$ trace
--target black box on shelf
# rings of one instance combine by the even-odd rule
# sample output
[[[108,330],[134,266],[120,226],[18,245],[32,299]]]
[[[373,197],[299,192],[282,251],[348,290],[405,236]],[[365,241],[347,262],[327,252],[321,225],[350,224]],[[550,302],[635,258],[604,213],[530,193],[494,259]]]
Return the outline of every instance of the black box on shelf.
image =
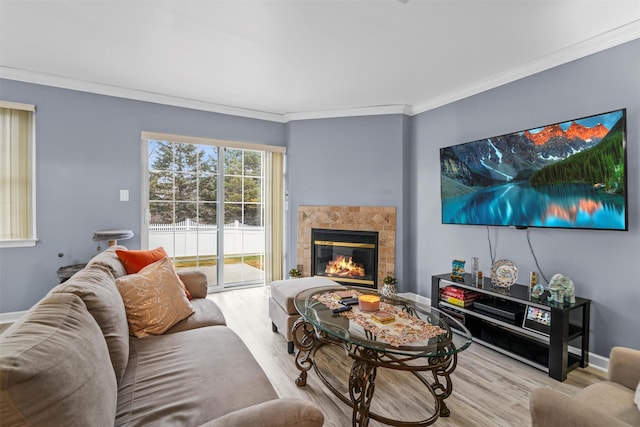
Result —
[[[493,317],[497,316],[499,318],[508,320],[515,323],[519,317],[523,314],[523,306],[510,301],[491,298],[481,299],[475,301],[474,306],[474,311],[479,311],[487,314]]]

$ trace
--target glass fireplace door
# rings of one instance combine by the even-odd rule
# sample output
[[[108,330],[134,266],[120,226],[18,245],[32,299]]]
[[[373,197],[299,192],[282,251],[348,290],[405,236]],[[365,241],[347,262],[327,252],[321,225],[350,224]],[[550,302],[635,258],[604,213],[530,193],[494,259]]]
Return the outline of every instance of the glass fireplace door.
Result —
[[[312,276],[325,276],[340,283],[375,288],[377,279],[378,237],[378,232],[362,231],[338,230],[312,229]]]

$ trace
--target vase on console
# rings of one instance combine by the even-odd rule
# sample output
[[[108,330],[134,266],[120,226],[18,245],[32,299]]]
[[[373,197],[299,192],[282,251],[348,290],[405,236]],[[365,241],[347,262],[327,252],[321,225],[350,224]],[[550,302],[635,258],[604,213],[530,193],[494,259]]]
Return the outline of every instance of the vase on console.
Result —
[[[397,279],[391,275],[387,275],[383,280],[383,286],[380,293],[384,297],[388,298],[397,295],[397,290],[395,286],[397,282]]]

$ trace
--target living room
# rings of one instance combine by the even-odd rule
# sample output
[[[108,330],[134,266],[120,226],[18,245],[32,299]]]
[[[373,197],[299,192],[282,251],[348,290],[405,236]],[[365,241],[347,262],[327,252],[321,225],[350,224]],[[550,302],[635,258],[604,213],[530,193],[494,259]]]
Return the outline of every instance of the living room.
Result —
[[[126,98],[123,93],[98,93],[56,84],[56,80],[3,67],[0,73],[0,100],[36,105],[37,111],[37,226],[39,242],[32,248],[0,248],[0,314],[27,311],[57,283],[56,271],[61,265],[85,262],[97,254],[95,244],[90,237],[95,230],[109,227],[133,229],[135,237],[123,244],[132,249],[141,248],[141,132],[149,131],[287,147],[286,267],[290,269],[300,263],[296,258],[298,206],[392,206],[396,208],[396,273],[399,291],[431,299],[431,276],[451,271],[451,260],[480,257],[480,270],[489,272],[491,260],[486,227],[445,225],[441,224],[439,148],[451,145],[622,108],[627,109],[628,232],[545,229],[531,229],[530,238],[541,268],[548,277],[560,272],[574,280],[577,295],[591,300],[590,363],[606,370],[611,347],[622,346],[639,349],[640,292],[633,268],[640,258],[640,161],[640,44],[637,19],[631,23],[633,37],[529,75],[411,115],[401,108],[373,107],[358,115],[316,117],[277,121]],[[513,260],[524,277],[538,269],[529,248],[525,231],[495,226],[489,230],[496,257]],[[131,201],[119,202],[118,193],[128,188]]]

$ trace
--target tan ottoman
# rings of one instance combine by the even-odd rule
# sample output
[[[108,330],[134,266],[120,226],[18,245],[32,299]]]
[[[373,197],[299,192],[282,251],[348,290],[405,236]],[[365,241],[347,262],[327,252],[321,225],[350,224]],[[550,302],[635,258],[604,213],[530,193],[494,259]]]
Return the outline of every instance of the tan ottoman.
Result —
[[[271,282],[271,296],[269,299],[269,315],[272,322],[272,328],[273,332],[280,332],[287,340],[287,350],[289,354],[294,353],[294,346],[292,330],[293,325],[300,316],[294,305],[294,298],[300,292],[314,287],[331,286],[340,286],[339,284],[326,277],[318,276],[276,281]]]

